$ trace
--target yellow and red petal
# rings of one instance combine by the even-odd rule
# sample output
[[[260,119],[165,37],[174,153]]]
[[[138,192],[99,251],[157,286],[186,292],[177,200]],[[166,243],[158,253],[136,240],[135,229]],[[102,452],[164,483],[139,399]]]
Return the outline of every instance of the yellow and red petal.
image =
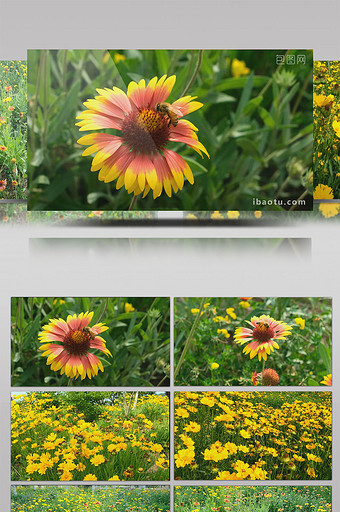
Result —
[[[176,76],[174,75],[167,77],[167,75],[163,75],[159,80],[155,86],[155,88],[151,103],[150,104],[150,108],[154,108],[159,103],[163,103],[167,99],[171,92],[173,88],[176,81]]]
[[[194,180],[192,172],[189,166],[185,160],[178,154],[173,151],[166,149],[165,148],[163,152],[165,157],[171,171],[174,179],[179,189],[182,189],[184,181],[183,178],[183,173],[185,177],[186,177],[190,184],[194,184]]]
[[[102,133],[91,133],[80,138],[76,143],[83,145],[90,145],[81,155],[86,156],[95,152],[100,151],[104,154],[107,154],[106,159],[113,153],[121,146],[123,142],[121,138],[110,134]]]
[[[179,117],[185,116],[186,115],[201,108],[203,105],[202,103],[195,101],[191,101],[196,98],[196,96],[192,97],[193,96],[186,96],[179,99],[172,103],[172,107],[176,112]]]
[[[122,124],[122,120],[116,117],[110,116],[92,111],[84,111],[76,118],[83,120],[75,124],[78,126],[80,131],[95,130],[105,128],[112,128],[116,129],[121,130]]]
[[[203,144],[194,138],[190,137],[187,137],[179,135],[177,136],[173,134],[170,134],[169,139],[170,141],[174,141],[183,143],[188,145],[202,156],[201,152],[203,152],[210,158],[209,154]]]
[[[116,87],[111,88],[113,89],[106,88],[102,89],[97,89],[97,91],[102,97],[107,99],[110,103],[119,108],[123,114],[127,114],[131,112],[132,108],[131,109],[131,104],[125,92],[120,89]]]
[[[100,114],[105,114],[111,117],[120,119],[124,116],[124,112],[118,107],[105,98],[101,96],[96,96],[95,99],[91,99],[84,102],[85,107],[90,111]]]

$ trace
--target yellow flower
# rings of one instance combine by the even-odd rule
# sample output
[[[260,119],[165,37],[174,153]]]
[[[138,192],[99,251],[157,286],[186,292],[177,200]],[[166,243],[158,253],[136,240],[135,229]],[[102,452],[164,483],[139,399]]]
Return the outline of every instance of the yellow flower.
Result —
[[[195,453],[193,449],[181,449],[183,450],[179,450],[177,454],[175,454],[175,463],[177,467],[184,467],[187,465],[191,464],[195,457]]]
[[[212,364],[211,362],[210,368],[211,366],[211,370],[213,370],[218,369],[220,365],[217,363],[213,362]]]
[[[135,311],[135,308],[130,303],[126,302],[124,306],[125,312],[125,313],[129,313]]]
[[[295,318],[295,321],[298,326],[300,326],[300,328],[302,331],[305,327],[305,320],[299,317]]]
[[[211,219],[222,219],[224,218],[222,214],[218,211],[214,211],[211,215]]]
[[[248,75],[250,72],[250,68],[247,67],[244,61],[239,60],[235,57],[232,62],[231,69],[231,70],[233,77],[238,78],[242,76]]]
[[[126,59],[125,55],[119,53],[115,53],[114,56],[114,61],[115,63],[119,63],[120,61],[124,61]]]
[[[235,219],[239,218],[240,214],[239,211],[228,211],[227,214],[227,218],[230,219]]]
[[[187,432],[191,432],[195,433],[200,431],[201,430],[201,426],[198,423],[190,421],[190,423],[183,429]]]
[[[233,308],[228,308],[227,307],[226,312],[232,319],[236,319],[237,317],[235,313],[234,314],[235,309]]]
[[[250,303],[247,301],[240,301],[239,304],[242,308],[246,309],[250,307]]]
[[[97,479],[98,478],[94,475],[90,473],[88,474],[84,477],[84,481],[96,481]]]

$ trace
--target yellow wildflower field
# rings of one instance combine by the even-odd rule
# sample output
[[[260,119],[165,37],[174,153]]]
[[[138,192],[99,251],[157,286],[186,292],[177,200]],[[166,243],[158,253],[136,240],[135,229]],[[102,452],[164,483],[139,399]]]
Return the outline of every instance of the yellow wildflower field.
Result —
[[[33,392],[22,395],[15,394],[12,399],[11,416],[12,442],[11,457],[12,480],[56,480],[67,481],[96,480],[100,481],[115,480],[167,480],[169,476],[169,401],[166,394],[158,393],[64,392],[37,393]]]
[[[331,479],[332,418],[331,393],[327,392],[200,392],[176,392],[175,397],[175,479],[182,480],[306,480],[312,479],[327,480]]]

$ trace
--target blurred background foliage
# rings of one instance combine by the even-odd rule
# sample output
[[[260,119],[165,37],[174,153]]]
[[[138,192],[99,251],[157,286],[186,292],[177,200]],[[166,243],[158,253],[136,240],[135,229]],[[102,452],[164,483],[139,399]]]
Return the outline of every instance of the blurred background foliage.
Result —
[[[27,88],[27,66],[25,61],[0,61],[0,199],[13,200],[13,199],[20,200],[27,199]]]
[[[183,156],[191,167],[195,178],[194,186],[186,183],[182,190],[169,199],[164,193],[154,201],[151,195],[137,201],[136,210],[188,210],[192,211],[282,209],[291,207],[278,205],[262,206],[252,204],[254,199],[305,199],[305,206],[295,206],[300,209],[311,209],[312,175],[310,170],[312,163],[312,52],[304,50],[204,50],[198,73],[188,92],[205,105],[186,117],[198,127],[199,140],[206,146],[211,158],[202,160],[193,150],[178,143],[171,143],[169,147]],[[180,97],[193,76],[200,54],[198,50],[99,50],[29,50],[28,57],[29,140],[28,145],[29,177],[29,210],[128,210],[132,197],[123,189],[116,191],[114,183],[98,182],[97,173],[90,173],[92,157],[81,157],[83,149],[75,142],[87,132],[79,132],[75,124],[77,115],[84,109],[83,102],[96,95],[96,88],[117,86],[126,92],[129,81],[175,74],[178,79],[168,100],[171,103]],[[296,58],[300,54],[306,56],[306,63],[276,65],[277,53]]]
[[[67,386],[69,380],[66,376],[51,370],[39,349],[38,335],[44,325],[48,324],[53,318],[62,318],[66,321],[68,315],[78,314],[88,311],[95,311],[89,326],[94,325],[99,320],[110,328],[101,335],[106,341],[106,345],[113,357],[102,356],[100,351],[91,349],[101,360],[105,370],[91,379],[73,380],[73,386],[169,386],[170,362],[170,298],[133,297],[127,298],[93,298],[82,297],[46,298],[20,297],[12,299],[11,315],[12,365],[12,386],[19,386]]]
[[[266,368],[273,368],[279,375],[279,386],[304,385],[319,386],[325,375],[332,373],[332,306],[331,299],[325,298],[228,298],[175,298],[175,385],[236,385],[252,386],[251,377],[254,371],[262,372],[262,364],[257,357],[251,360],[249,356],[242,353],[243,349],[247,344],[241,346],[233,340],[236,327],[251,327],[247,323],[252,317],[264,314],[293,326],[292,334],[284,340],[278,340],[279,348],[269,355],[266,364]],[[204,302],[201,314],[188,347],[187,343],[202,302]],[[181,355],[187,344],[184,360],[180,362]],[[219,367],[211,370],[211,363],[217,363]],[[301,321],[296,322],[295,318],[304,320],[304,326]]]

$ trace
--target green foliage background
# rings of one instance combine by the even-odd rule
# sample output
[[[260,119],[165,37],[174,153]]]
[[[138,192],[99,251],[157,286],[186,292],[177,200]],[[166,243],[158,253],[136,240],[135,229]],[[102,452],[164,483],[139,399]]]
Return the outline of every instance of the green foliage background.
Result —
[[[175,491],[175,509],[179,509],[183,512],[192,512],[196,507],[202,512],[210,512],[213,507],[217,509],[227,507],[232,512],[242,510],[242,512],[252,512],[255,510],[258,512],[275,512],[279,510],[283,512],[294,512],[297,510],[332,510],[330,509],[332,499],[330,486],[257,486],[187,486],[177,487]]]
[[[288,50],[290,56],[306,55],[306,64],[276,65],[276,50],[204,50],[197,75],[188,92],[204,104],[201,109],[187,116],[198,128],[199,139],[207,149],[211,158],[201,159],[197,153],[182,144],[171,143],[170,148],[178,152],[187,160],[194,174],[196,184],[185,183],[183,190],[169,199],[164,193],[154,201],[151,194],[137,201],[136,210],[188,210],[193,211],[283,209],[291,206],[253,206],[253,198],[264,199],[306,199],[306,205],[295,208],[312,209],[310,171],[312,160],[312,51]],[[96,88],[117,86],[126,92],[129,81],[176,74],[177,80],[169,99],[170,103],[181,97],[199,65],[200,52],[196,50],[111,50],[109,59],[106,50],[32,50],[28,52],[29,133],[28,155],[29,163],[29,210],[128,210],[132,197],[123,189],[116,191],[114,183],[105,184],[97,180],[97,173],[90,173],[91,157],[81,157],[83,149],[75,142],[87,132],[79,132],[75,124],[77,115],[85,108],[82,102],[96,95]],[[235,58],[244,61],[250,72],[245,76],[233,76],[231,64]],[[117,54],[122,55],[125,59],[117,61]],[[280,54],[285,55],[287,50],[280,50]]]
[[[65,512],[65,507],[74,507],[74,510],[79,509],[79,502],[91,505],[91,512],[107,512],[114,504],[116,512],[124,512],[128,509],[138,508],[138,512],[167,512],[170,508],[170,493],[168,487],[160,486],[145,486],[141,487],[135,486],[97,486],[87,485],[79,486],[69,485],[61,488],[56,486],[16,486],[16,494],[12,487],[11,500],[12,512],[51,512]]]
[[[262,372],[262,363],[256,357],[251,360],[249,356],[242,353],[245,344],[241,346],[234,341],[234,332],[237,327],[249,327],[246,321],[250,321],[251,317],[265,314],[293,326],[292,334],[284,340],[277,340],[280,348],[269,355],[266,364],[266,368],[272,368],[279,373],[279,385],[285,386],[310,385],[318,386],[325,375],[332,373],[332,308],[331,299],[323,298],[250,298],[250,308],[245,309],[240,306],[241,298],[207,298],[203,301],[210,306],[203,308],[203,314],[199,320],[190,342],[187,341],[197,314],[192,314],[191,309],[200,308],[201,298],[175,298],[175,373],[175,384],[180,385],[252,385],[251,377],[254,371]],[[237,319],[229,318],[230,323],[222,322],[214,322],[213,318],[217,316],[227,316],[226,308],[234,308]],[[177,368],[184,347],[187,342],[189,346],[180,369]],[[299,317],[305,319],[305,327],[302,331],[294,320]],[[222,333],[218,334],[217,329],[228,329],[230,337],[226,338]],[[210,366],[212,362],[220,364],[219,369],[211,370]],[[216,307],[216,314],[212,309]]]
[[[0,192],[0,199],[17,199],[21,200],[27,198],[27,68],[26,61],[0,61],[0,146],[5,146],[6,151],[0,151],[0,180],[7,180],[6,189]],[[15,107],[12,111],[7,110],[10,107]],[[12,87],[10,91],[6,90],[6,87]],[[14,179],[18,185],[13,185]],[[6,100],[10,97],[10,101]],[[12,161],[15,158],[16,162]]]

